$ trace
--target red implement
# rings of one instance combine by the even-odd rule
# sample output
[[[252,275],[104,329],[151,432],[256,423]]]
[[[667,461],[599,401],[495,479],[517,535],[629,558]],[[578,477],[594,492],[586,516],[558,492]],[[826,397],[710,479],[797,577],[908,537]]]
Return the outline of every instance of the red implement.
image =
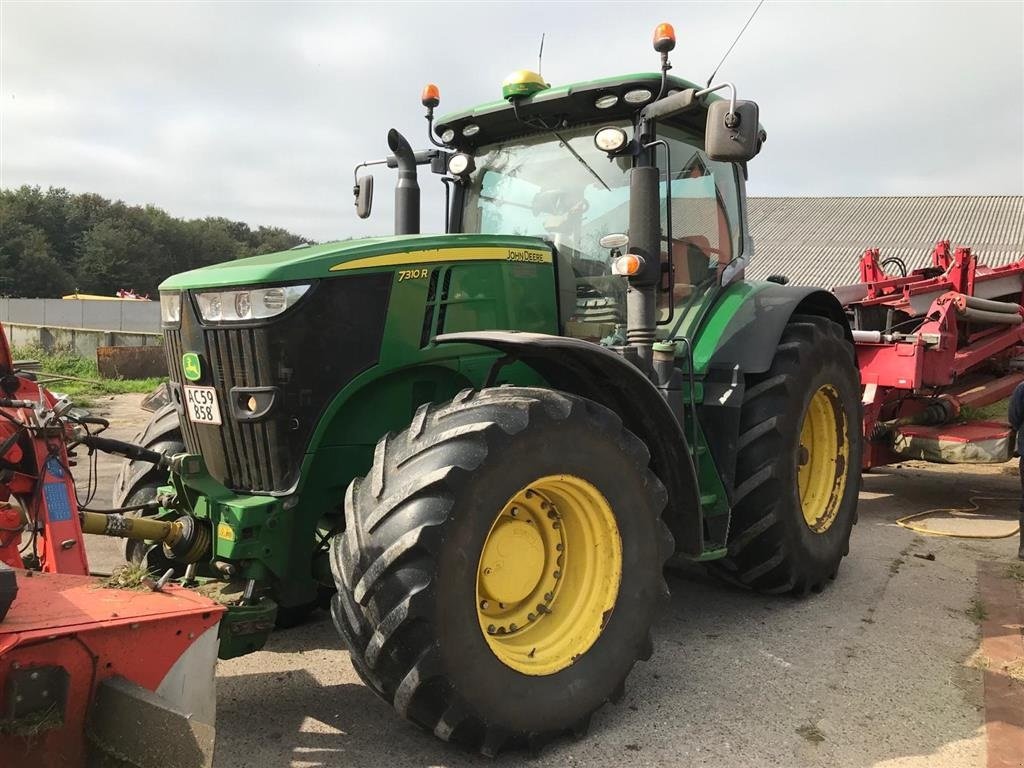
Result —
[[[5,335],[0,326],[0,767],[30,765],[36,768],[81,768],[103,762],[99,755],[107,754],[142,768],[212,765],[215,707],[214,666],[217,658],[219,621],[226,608],[194,591],[152,582],[138,590],[104,589],[99,578],[90,577],[68,445],[74,433],[68,417],[70,405],[15,370]],[[105,420],[76,417],[82,430],[93,424],[106,428]]]
[[[217,653],[217,627],[224,608],[191,590],[168,586],[160,592],[100,588],[101,579],[83,576],[17,571],[18,594],[0,629],[0,764],[67,768],[90,765],[100,752],[132,756],[134,764],[156,766],[211,764],[214,732],[214,669]]]
[[[1008,397],[1024,377],[1024,260],[994,269],[978,264],[970,248],[959,247],[951,251],[949,241],[940,241],[932,252],[931,266],[899,275],[886,274],[881,263],[878,249],[867,249],[860,260],[860,284],[833,289],[851,317],[863,388],[865,448],[863,463],[864,469],[910,458],[949,461],[952,455],[964,463],[1007,461],[1013,450],[1007,431],[1000,439],[992,439],[991,429],[963,430],[963,408],[979,408]],[[960,450],[930,452],[919,448],[932,442],[955,447],[973,435],[984,435],[980,444]]]

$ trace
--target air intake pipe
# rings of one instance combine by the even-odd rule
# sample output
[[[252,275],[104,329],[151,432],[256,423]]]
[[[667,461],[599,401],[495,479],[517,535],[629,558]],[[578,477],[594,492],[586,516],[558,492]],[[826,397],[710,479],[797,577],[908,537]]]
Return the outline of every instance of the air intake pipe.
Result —
[[[395,223],[394,230],[396,235],[415,234],[420,233],[420,190],[417,178],[417,166],[415,154],[406,138],[394,128],[388,132],[388,144],[396,161],[398,170],[398,178],[395,189],[395,205],[394,209]]]

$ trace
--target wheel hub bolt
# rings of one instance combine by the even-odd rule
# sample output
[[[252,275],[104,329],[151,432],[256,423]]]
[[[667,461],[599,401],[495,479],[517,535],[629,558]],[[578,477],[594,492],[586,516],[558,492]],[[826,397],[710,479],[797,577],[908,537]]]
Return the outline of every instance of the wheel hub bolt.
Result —
[[[537,610],[539,614],[551,614],[551,609],[547,606],[543,604],[537,604]]]
[[[517,625],[513,623],[509,626],[509,630],[510,632],[514,632],[518,629],[518,625]]]
[[[480,606],[482,610],[487,610],[489,607],[489,603],[487,600],[483,600],[482,602],[481,600]]]
[[[488,634],[495,634],[496,630],[496,626],[492,624],[487,627],[487,630]]]
[[[544,600],[550,602],[553,598],[553,593],[549,592],[544,594]]]
[[[556,579],[560,579],[561,575],[561,572],[556,570],[553,574],[553,578]]]
[[[800,445],[798,453],[798,462],[800,466],[806,465],[809,461],[809,452],[805,445]]]
[[[513,518],[518,516],[518,509],[514,507],[510,510],[510,514]]]

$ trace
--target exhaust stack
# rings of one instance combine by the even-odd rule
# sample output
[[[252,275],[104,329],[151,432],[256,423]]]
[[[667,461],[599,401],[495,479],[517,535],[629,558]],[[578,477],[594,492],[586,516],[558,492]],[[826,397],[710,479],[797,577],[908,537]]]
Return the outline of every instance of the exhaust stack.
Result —
[[[394,230],[396,235],[420,234],[420,190],[417,178],[417,166],[415,154],[406,138],[394,128],[388,132],[388,144],[397,162],[398,178],[395,189],[395,223]]]

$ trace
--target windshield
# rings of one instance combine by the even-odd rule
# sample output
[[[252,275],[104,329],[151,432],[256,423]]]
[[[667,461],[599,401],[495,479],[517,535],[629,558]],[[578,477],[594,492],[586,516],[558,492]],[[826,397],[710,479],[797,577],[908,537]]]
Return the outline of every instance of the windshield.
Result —
[[[594,125],[559,132],[557,137],[550,131],[481,148],[464,202],[463,232],[536,236],[553,242],[557,250],[561,313],[564,334],[610,344],[625,344],[625,279],[611,274],[611,252],[598,244],[603,235],[628,232],[629,157],[610,159],[593,145]],[[738,236],[737,223],[721,187],[733,166],[708,161],[699,147],[671,137],[672,249],[665,248],[664,261],[671,251],[672,276],[667,276],[662,293],[664,303],[687,304],[713,284],[718,265],[731,259]],[[659,152],[660,165],[665,166],[664,152]],[[663,201],[667,185],[661,182]],[[663,205],[663,232],[666,236]]]

